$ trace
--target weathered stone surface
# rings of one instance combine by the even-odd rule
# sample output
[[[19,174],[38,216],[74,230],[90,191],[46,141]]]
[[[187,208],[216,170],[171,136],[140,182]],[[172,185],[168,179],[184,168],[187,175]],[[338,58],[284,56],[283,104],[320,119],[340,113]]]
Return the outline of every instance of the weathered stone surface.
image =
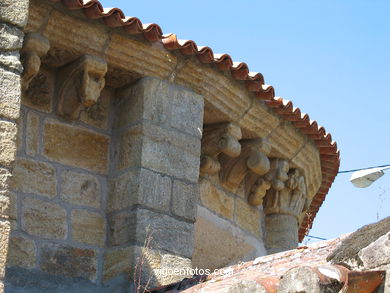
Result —
[[[6,121],[0,121],[0,165],[10,167],[13,165],[15,159],[16,147],[17,129],[17,125],[14,123]]]
[[[171,190],[172,183],[169,177],[141,168],[142,169],[131,170],[110,181],[110,186],[108,202],[108,207],[110,211],[130,207],[135,204],[140,204],[145,206],[163,211],[168,211],[169,209]]]
[[[115,118],[115,127],[125,127],[143,119],[149,120],[161,124],[165,124],[170,117],[170,106],[169,98],[166,93],[168,89],[164,81],[153,78],[143,78],[135,84],[119,93],[120,99],[116,106],[118,115]]]
[[[143,209],[137,209],[136,211],[119,213],[109,216],[109,223],[110,230],[109,239],[109,243],[115,246],[120,245],[134,241],[138,243],[143,243],[145,239],[151,235],[153,242],[151,248],[163,249],[170,252],[177,253],[184,256],[191,257],[193,248],[193,224],[179,221],[167,215],[157,213]]]
[[[367,225],[359,229],[355,232],[351,234],[345,239],[341,243],[327,258],[327,261],[336,264],[342,263],[346,264],[350,266],[354,269],[356,269],[363,265],[362,261],[359,257],[358,252],[377,240],[379,238],[389,232],[390,222],[390,216],[378,222]]]
[[[229,219],[233,219],[234,199],[227,195],[223,191],[218,189],[207,180],[202,180],[200,183],[200,196],[202,204],[209,209],[216,212],[220,215],[224,217]]]
[[[42,65],[38,73],[31,81],[28,86],[28,90],[23,92],[22,99],[22,104],[39,111],[49,113],[52,111],[52,103],[54,91],[54,87],[56,72],[52,70],[47,69]]]
[[[285,274],[281,280],[279,285],[278,292],[284,293],[293,292],[308,292],[312,293],[329,292],[340,292],[341,286],[338,290],[330,291],[323,291],[320,285],[320,279],[318,275],[312,271],[312,269],[308,267],[298,267],[290,270]]]
[[[4,70],[0,68],[0,84],[2,85],[0,88],[0,116],[11,119],[16,119],[19,117],[21,89],[20,88],[20,76],[14,73]]]
[[[111,34],[107,33],[107,26],[102,23],[89,24],[83,19],[79,17],[69,15],[55,9],[50,15],[49,19],[42,32],[43,35],[49,39],[52,44],[56,44],[60,48],[74,52],[74,60],[82,54],[87,54],[98,57],[103,57],[103,53],[106,49],[106,45]]]
[[[10,0],[2,0],[0,3],[0,20],[11,23],[17,26],[21,27],[25,26],[27,22],[29,1],[27,0],[20,0],[16,1]]]
[[[0,47],[2,51],[11,50],[18,50],[22,48],[24,35],[22,31],[18,28],[17,28],[4,23],[0,24]]]
[[[132,128],[124,133],[119,135],[118,157],[117,168],[121,170],[125,169],[129,167],[137,167],[141,166],[142,154],[142,126],[139,125]]]
[[[144,169],[141,169],[139,173],[139,181],[138,198],[137,203],[145,206],[163,211],[168,211],[169,209],[171,190],[172,183],[170,178],[166,176]]]
[[[63,245],[59,245],[47,243],[42,246],[41,251],[41,256],[40,260],[41,266],[41,270],[48,273],[56,275],[61,275],[73,277],[79,277],[94,280],[96,279],[97,264],[96,253],[94,250],[77,248]]]
[[[36,263],[36,246],[34,241],[30,239],[20,236],[10,237],[9,248],[7,266],[17,266],[21,267],[30,268],[34,267]]]
[[[4,278],[6,262],[7,262],[8,247],[9,241],[9,236],[11,228],[10,222],[5,220],[0,220],[0,279]]]
[[[118,168],[123,169],[135,166],[140,166],[180,178],[186,179],[193,182],[197,182],[199,174],[200,140],[196,138],[160,127],[145,122],[141,125],[138,125],[131,128],[121,136]]]
[[[30,0],[28,22],[24,29],[25,34],[26,33],[34,33],[40,30],[41,26],[47,21],[47,16],[49,16],[52,9],[53,9],[51,5],[46,5],[48,4],[43,2]],[[46,17],[41,17],[44,16]]]
[[[102,90],[102,91],[97,103],[93,105],[82,110],[80,114],[80,120],[90,125],[104,129],[107,129],[108,125],[109,112],[110,100],[112,93],[106,88]]]
[[[104,258],[104,269],[103,276],[104,280],[110,279],[121,273],[125,273],[130,276],[131,279],[141,280],[141,284],[149,284],[149,288],[173,283],[182,280],[183,278],[190,277],[191,271],[191,261],[190,259],[167,253],[158,250],[152,249],[147,245],[141,246],[134,245],[124,248],[106,251]]]
[[[267,291],[264,287],[253,280],[237,280],[234,282],[228,287],[226,292],[229,293],[252,292],[263,293],[264,293],[268,292]]]
[[[136,239],[136,212],[134,211],[129,212],[128,210],[123,212],[117,213],[109,215],[108,218],[109,234],[108,241],[111,246],[116,246],[121,245],[132,242]]]
[[[161,259],[160,268],[152,270],[155,274],[156,280],[158,284],[165,285],[171,284],[183,280],[184,278],[188,278],[192,277],[191,271],[192,267],[191,259],[169,254],[162,254]]]
[[[172,91],[168,92],[172,108],[170,126],[174,128],[200,138],[202,137],[203,119],[203,97],[181,87],[175,86],[176,88]]]
[[[129,273],[133,257],[133,249],[135,249],[131,246],[129,247],[116,249],[106,250],[104,254],[103,265],[103,279],[108,280],[116,276],[121,273]]]
[[[240,227],[249,232],[259,237],[261,236],[260,210],[256,207],[251,206],[246,202],[243,201],[237,198],[236,201],[235,216],[235,220]]]
[[[16,195],[10,191],[3,194],[0,194],[0,218],[8,218],[14,220],[16,220]]]
[[[192,256],[193,267],[213,270],[224,267],[230,264],[237,263],[241,261],[254,250],[254,247],[243,241],[243,238],[236,235],[233,235],[231,231],[219,227],[214,223],[202,217],[198,217],[195,226],[195,241],[193,257]],[[221,241],[223,238],[223,245],[221,245]]]
[[[129,38],[125,35],[119,33],[115,33],[111,35],[110,43],[106,51],[107,62],[111,64],[115,67],[121,69],[128,71],[128,68],[140,75],[145,76],[155,76],[164,79],[168,77],[177,64],[177,57],[166,50],[162,49],[158,46],[156,46],[152,43],[139,41]],[[123,63],[125,59],[127,63]]]
[[[39,148],[39,136],[40,138],[39,128],[40,116],[35,113],[30,111],[27,116],[26,138],[26,150],[27,154],[31,156],[35,156],[38,152]]]
[[[265,241],[267,252],[270,254],[288,250],[295,249],[298,245],[298,225],[297,220],[294,216],[283,214],[271,214],[265,216],[265,227],[266,231],[265,236]]]
[[[390,265],[390,232],[378,238],[377,240],[361,250],[358,254],[363,263],[365,269],[372,269],[377,268],[383,265]],[[390,230],[390,226],[389,229]]]
[[[78,242],[86,244],[95,245],[102,247],[104,245],[105,237],[105,223],[104,219],[101,215],[96,213],[83,210],[72,210],[72,239]]]
[[[153,240],[152,243],[152,247],[172,252],[183,256],[190,257],[192,256],[193,248],[193,237],[194,225],[186,222],[179,221],[169,216],[152,212],[148,210],[140,209],[137,212],[137,231],[136,233],[137,241],[143,243],[144,239],[148,236],[148,230],[150,230],[150,234]]]
[[[131,207],[136,201],[138,189],[139,171],[137,170],[131,170],[113,179],[110,179],[109,184],[108,201],[107,199],[108,205],[108,211],[114,211],[120,209]]]
[[[18,51],[14,52],[15,51],[11,51],[9,52],[4,52],[0,54],[0,65],[2,65],[2,67],[6,68],[9,70],[15,71],[17,72],[17,76],[19,79],[19,73],[22,73],[23,69],[23,67],[20,61],[20,55]],[[4,72],[1,68],[0,71]]]
[[[121,94],[122,98],[118,105],[119,114],[117,117],[116,125],[120,127],[133,123],[142,119],[150,120],[159,124],[163,124],[195,136],[200,138],[201,134],[203,117],[203,98],[199,95],[189,90],[165,81],[153,78],[143,78],[136,84],[125,90]]]
[[[68,202],[73,204],[89,206],[95,208],[100,208],[101,202],[101,187],[99,182],[97,178],[91,175],[67,170],[62,172],[61,177],[61,191],[60,195],[62,199]]]
[[[16,140],[17,150],[18,152],[22,152],[24,148],[24,143],[25,135],[24,137],[25,128],[24,124],[25,118],[25,112],[22,110],[21,109],[19,118],[17,120],[17,135]]]
[[[110,139],[105,136],[83,128],[75,127],[61,123],[56,122],[52,120],[47,120],[44,126],[44,155],[50,159],[64,164],[87,169],[103,173],[107,173],[109,144]]]
[[[251,107],[245,114],[238,122],[239,126],[242,128],[244,137],[249,138],[267,137],[271,132],[274,129],[278,126],[280,122],[280,118],[275,113],[271,113],[265,106],[258,103],[254,103]]]
[[[197,184],[190,184],[175,180],[173,185],[172,196],[172,210],[175,215],[185,218],[192,221],[195,221],[196,211],[197,204],[199,200],[199,188]]]
[[[0,168],[0,191],[5,191],[9,190],[10,184],[10,183],[12,176],[8,169]]]
[[[276,157],[282,158],[291,159],[304,144],[306,140],[305,136],[297,129],[291,125],[287,123],[281,123],[277,128],[273,130],[271,134],[267,138],[273,147],[272,149],[271,156]]]
[[[26,159],[18,158],[13,173],[13,177],[12,181],[14,189],[27,193],[34,193],[45,196],[50,197],[56,196],[56,173],[54,168],[50,164]]]
[[[310,200],[314,197],[321,185],[322,181],[321,162],[318,149],[312,142],[307,142],[303,148],[298,152],[290,162],[290,165],[298,168],[303,171],[305,178],[307,192],[307,196]]]
[[[197,92],[202,94],[207,105],[205,113],[205,124],[232,121],[238,121],[249,108],[252,103],[252,100],[245,87],[239,83],[231,82],[231,78],[220,73],[213,68],[200,65],[196,60],[191,60],[191,62],[186,62],[175,71],[174,82],[192,89]]]
[[[22,205],[22,229],[28,233],[34,235],[40,236],[45,238],[54,239],[64,239],[67,233],[66,212],[62,207],[57,204],[32,198],[24,198]]]

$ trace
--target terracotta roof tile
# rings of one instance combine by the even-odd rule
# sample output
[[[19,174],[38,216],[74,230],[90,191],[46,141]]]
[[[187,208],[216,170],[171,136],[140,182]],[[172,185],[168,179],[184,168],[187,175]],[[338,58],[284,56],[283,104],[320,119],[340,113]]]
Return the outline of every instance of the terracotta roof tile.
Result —
[[[336,176],[339,165],[339,153],[336,142],[332,142],[330,134],[327,134],[325,128],[318,125],[316,121],[311,121],[308,115],[301,113],[300,108],[294,108],[292,102],[275,97],[275,92],[273,87],[269,85],[265,85],[262,73],[250,72],[248,65],[243,62],[234,62],[232,58],[227,54],[215,54],[211,48],[198,46],[193,40],[179,40],[175,34],[164,35],[159,25],[155,24],[143,24],[137,17],[127,17],[119,8],[104,9],[100,2],[96,0],[62,0],[62,3],[68,8],[72,10],[82,9],[87,18],[94,19],[102,19],[106,25],[113,28],[118,27],[122,27],[128,34],[135,35],[143,35],[148,41],[155,42],[161,42],[167,50],[179,50],[181,54],[188,56],[196,56],[200,62],[208,64],[214,64],[220,71],[230,71],[232,78],[237,80],[244,81],[248,91],[253,92],[258,99],[264,100],[266,105],[274,109],[284,119],[292,122],[295,127],[299,128],[301,132],[310,136],[314,141],[319,149],[321,157],[321,162],[327,162],[334,166],[332,167],[328,164],[322,171],[323,177],[326,179],[320,189],[322,191],[314,197],[321,200],[313,201],[310,208],[311,211],[318,211],[325,190],[327,191]],[[299,234],[299,239],[302,240],[305,234],[306,228],[301,227]],[[311,225],[313,218],[308,220]]]
[[[305,282],[305,289],[312,284],[313,288],[317,285],[330,289],[336,290],[334,286],[339,286],[338,290],[343,289],[343,292],[373,292],[377,286],[383,282],[384,278],[384,272],[380,271],[362,271],[364,272],[351,271],[343,266],[329,264],[326,259],[329,254],[335,250],[342,240],[348,238],[348,234],[336,239],[314,243],[308,246],[303,246],[296,249],[279,253],[256,258],[255,260],[225,268],[225,274],[214,273],[208,276],[199,276],[184,280],[180,282],[159,288],[151,289],[151,293],[174,292],[185,292],[189,293],[202,292],[246,292],[250,289],[254,292],[255,287],[250,287],[261,285],[263,292],[272,293],[276,293],[284,288],[290,286],[294,287],[296,282]],[[311,279],[310,275],[316,277]]]

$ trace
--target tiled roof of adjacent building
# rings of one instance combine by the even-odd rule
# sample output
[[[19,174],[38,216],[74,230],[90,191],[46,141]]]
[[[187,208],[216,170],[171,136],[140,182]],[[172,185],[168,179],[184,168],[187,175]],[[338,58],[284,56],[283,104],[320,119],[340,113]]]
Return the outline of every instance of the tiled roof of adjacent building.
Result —
[[[62,2],[68,9],[74,10],[78,10],[82,9],[85,15],[90,19],[100,19],[108,26],[112,28],[121,27],[126,32],[131,35],[143,35],[145,39],[151,42],[161,42],[167,50],[177,50],[182,54],[188,56],[194,56],[202,63],[211,64],[222,71],[229,71],[233,79],[244,82],[248,91],[253,92],[258,99],[263,101],[268,107],[272,108],[285,120],[289,121],[304,134],[312,138],[320,153],[322,176],[322,185],[313,199],[306,217],[302,223],[299,232],[299,237],[301,241],[304,237],[308,227],[311,227],[314,218],[326,196],[338,172],[340,161],[340,153],[330,134],[326,132],[325,128],[319,125],[315,120],[311,120],[307,114],[302,113],[300,109],[293,106],[292,102],[281,98],[275,97],[274,88],[265,84],[263,76],[261,73],[250,72],[248,65],[242,62],[234,62],[232,58],[227,54],[215,54],[211,48],[197,45],[193,40],[179,40],[175,34],[164,35],[159,25],[155,24],[143,24],[137,17],[127,17],[120,9],[116,8],[104,9],[102,5],[99,1],[95,0],[88,1],[84,0],[62,0]],[[60,2],[61,0],[51,0]]]
[[[261,257],[251,261],[225,268],[219,272],[206,276],[199,276],[166,286],[151,289],[151,293],[176,292],[196,293],[221,292],[264,292],[268,293],[285,292],[340,292],[347,292],[351,293],[366,292],[373,292],[384,281],[385,271],[362,271],[350,270],[344,266],[330,263],[326,258],[350,235],[345,235],[336,239],[314,243],[308,246],[303,246],[295,249]],[[320,288],[324,291],[315,291]]]

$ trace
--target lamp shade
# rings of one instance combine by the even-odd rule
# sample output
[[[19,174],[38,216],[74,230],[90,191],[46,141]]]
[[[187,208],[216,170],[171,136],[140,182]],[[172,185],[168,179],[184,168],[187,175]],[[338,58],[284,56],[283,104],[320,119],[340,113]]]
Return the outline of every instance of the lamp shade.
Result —
[[[352,174],[350,180],[353,185],[359,188],[364,188],[369,186],[375,181],[384,175],[383,169],[384,170],[390,168],[387,166],[388,167],[383,167],[366,169],[357,171]]]

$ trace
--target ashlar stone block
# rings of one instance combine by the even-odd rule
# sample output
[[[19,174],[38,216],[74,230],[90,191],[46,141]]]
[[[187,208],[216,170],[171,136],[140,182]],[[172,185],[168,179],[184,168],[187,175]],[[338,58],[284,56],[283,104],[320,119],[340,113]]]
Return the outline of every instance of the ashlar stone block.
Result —
[[[19,74],[23,72],[23,66],[21,62],[20,61],[20,55],[19,51],[11,51],[7,52],[2,52],[0,55],[0,66],[1,66],[16,73],[15,75],[12,75],[17,78],[13,81],[16,85],[16,88],[9,92],[9,94],[16,93],[19,89],[20,79]],[[4,74],[6,71],[2,69],[0,69],[0,71]],[[20,102],[20,98],[19,97],[16,102]]]
[[[0,47],[2,51],[9,50],[18,50],[22,48],[24,35],[22,31],[19,28],[2,23],[1,25],[0,23]]]
[[[118,275],[118,274],[125,273],[129,275],[132,262],[132,259],[134,254],[133,247],[129,246],[130,247],[111,249],[105,251],[103,259],[104,263],[103,268],[103,279],[108,280]]]
[[[228,219],[233,219],[234,205],[234,199],[226,194],[224,191],[220,190],[209,182],[208,180],[202,180],[200,183],[200,193],[201,203],[206,207],[211,210]]]
[[[172,183],[170,177],[142,168],[138,168],[129,171],[111,180],[109,184],[109,188],[108,209],[111,211],[127,208],[137,204],[162,211],[168,211],[169,209]]]
[[[145,122],[143,124],[135,126],[131,128],[121,136],[119,151],[119,160],[118,165],[119,169],[123,169],[131,167],[140,166],[154,170],[158,172],[185,179],[193,182],[197,182],[199,174],[200,140],[194,137],[183,134],[173,130],[170,130]]]
[[[119,128],[142,120],[146,120],[173,128],[193,136],[201,138],[203,124],[203,97],[183,87],[154,78],[147,77],[142,79],[136,84],[124,90],[120,93],[121,99],[117,106],[119,112],[117,117],[116,124]]]
[[[15,221],[17,216],[16,211],[16,195],[12,192],[9,191],[2,194],[0,194],[0,218],[10,219]]]
[[[241,200],[237,198],[236,201],[235,216],[235,220],[240,227],[245,230],[259,237],[261,236],[261,227],[260,210],[256,207],[251,206],[245,201]]]
[[[15,25],[20,27],[24,27],[26,25],[28,16],[28,12],[29,2],[28,0],[20,0],[16,1],[10,0],[2,0],[0,4],[0,20],[11,23]]]
[[[9,234],[10,236],[11,225],[9,221],[5,220],[0,220],[0,279],[4,278],[6,264],[9,244]]]
[[[27,268],[31,268],[35,266],[36,262],[36,246],[34,241],[30,239],[23,237],[19,236],[15,236],[10,238],[8,257],[7,266],[17,266]]]
[[[39,115],[33,112],[29,112],[27,116],[26,138],[26,151],[28,155],[34,156],[38,153],[39,149],[39,136],[40,138],[39,126],[40,120]]]
[[[33,198],[24,198],[22,205],[22,229],[29,234],[51,239],[65,239],[67,234],[66,211],[58,204]]]
[[[14,189],[27,193],[33,193],[49,197],[54,197],[56,194],[56,171],[50,164],[21,158],[19,158],[16,163],[13,173],[12,185]]]
[[[101,186],[99,180],[94,176],[87,174],[67,170],[62,172],[61,177],[61,191],[60,196],[63,200],[73,204],[79,205],[83,205],[95,208],[100,208],[101,202]]]
[[[100,215],[96,213],[78,209],[72,211],[72,239],[75,241],[80,242],[85,244],[94,245],[101,247],[104,245],[105,237],[105,223],[104,218]]]
[[[153,241],[152,248],[162,249],[177,254],[188,257],[191,257],[193,249],[193,224],[175,219],[169,216],[144,209],[138,209],[131,212],[124,211],[110,216],[109,223],[110,231],[109,240],[109,244],[113,246],[126,244],[127,243],[143,243],[147,237],[151,237],[156,241]]]
[[[185,218],[191,221],[195,221],[196,211],[197,205],[199,198],[199,188],[197,184],[191,184],[176,180],[175,180],[173,185],[172,196],[172,210],[175,215]]]
[[[15,158],[16,149],[17,127],[16,123],[5,121],[0,121],[0,165],[7,167],[11,167],[13,165]]]
[[[45,243],[41,249],[41,255],[40,262],[42,271],[55,275],[60,275],[72,277],[77,277],[92,280],[96,280],[97,264],[97,256],[96,251],[89,249],[83,249],[59,244]]]
[[[20,107],[21,85],[20,87],[20,76],[14,73],[5,70],[0,67],[0,85],[1,83],[0,92],[0,116],[11,119],[16,119],[19,117]]]
[[[101,173],[107,173],[109,148],[110,139],[106,136],[86,129],[56,122],[53,120],[47,120],[44,126],[44,154],[48,159],[59,162],[63,164],[83,168]]]
[[[5,191],[9,190],[10,185],[12,176],[9,170],[8,170],[4,168],[0,168],[0,191]]]

